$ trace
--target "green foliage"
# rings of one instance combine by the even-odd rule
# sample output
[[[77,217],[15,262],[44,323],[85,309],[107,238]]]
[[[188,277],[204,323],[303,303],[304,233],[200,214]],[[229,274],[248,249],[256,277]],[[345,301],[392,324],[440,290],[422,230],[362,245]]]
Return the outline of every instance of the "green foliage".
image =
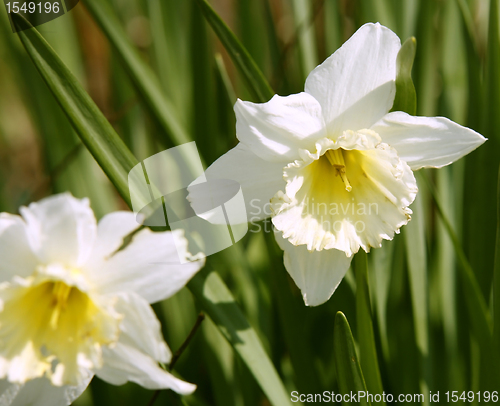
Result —
[[[207,21],[211,26],[224,46],[239,71],[246,81],[249,88],[258,102],[267,102],[274,94],[274,93],[260,70],[248,52],[234,34],[213,9],[206,0],[197,0],[198,3]]]
[[[368,390],[366,385],[355,348],[355,344],[349,324],[345,316],[342,312],[338,312],[335,318],[334,334],[333,338],[334,356],[334,360],[336,368],[338,382],[340,393],[344,395],[353,393],[366,392]],[[372,404],[363,398],[358,404],[365,405]]]
[[[406,40],[402,45],[397,57],[396,95],[393,106],[392,111],[402,111],[415,116],[417,103],[415,87],[412,80],[411,74],[416,51],[416,39],[412,37]]]

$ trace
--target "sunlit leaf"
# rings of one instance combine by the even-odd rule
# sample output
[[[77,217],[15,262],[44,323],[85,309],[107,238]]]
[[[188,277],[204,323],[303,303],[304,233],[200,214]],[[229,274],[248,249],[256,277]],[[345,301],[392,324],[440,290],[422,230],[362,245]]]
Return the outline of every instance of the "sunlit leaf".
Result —
[[[411,76],[411,72],[416,51],[416,39],[413,37],[409,37],[403,44],[398,54],[397,59],[396,93],[392,111],[403,111],[414,116],[416,113],[416,91]]]
[[[206,0],[197,0],[198,3],[207,21],[211,26],[218,37],[226,49],[240,73],[246,81],[249,88],[258,102],[267,102],[274,94],[266,79],[248,52],[234,34],[210,5]]]
[[[129,202],[128,179],[128,172],[135,165],[137,161],[99,109],[74,76],[36,29],[28,27],[30,23],[18,14],[13,14],[13,18],[16,24],[23,28],[18,34],[28,54],[82,141],[94,157],[126,202]]]
[[[367,389],[356,351],[352,333],[348,322],[345,316],[342,312],[338,312],[335,317],[333,344],[334,352],[334,361],[337,374],[337,379],[341,394],[346,394],[362,392],[366,394]],[[366,398],[358,399],[360,405],[370,405]]]

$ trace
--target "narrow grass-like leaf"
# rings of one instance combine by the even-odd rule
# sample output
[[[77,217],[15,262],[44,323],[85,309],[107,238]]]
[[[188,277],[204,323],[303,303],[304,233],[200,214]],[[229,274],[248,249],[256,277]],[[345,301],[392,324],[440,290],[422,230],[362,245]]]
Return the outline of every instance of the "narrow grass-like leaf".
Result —
[[[425,182],[433,198],[438,213],[453,243],[459,262],[461,271],[462,284],[475,336],[484,351],[491,347],[492,327],[491,317],[486,303],[472,269],[468,261],[452,226],[450,222],[442,208],[441,204],[428,178],[425,175],[421,177]]]
[[[225,94],[227,97],[228,101],[232,106],[236,101],[237,97],[231,82],[222,57],[218,52],[215,56],[216,65],[217,71],[225,90]]]
[[[404,230],[404,234],[406,246],[409,275],[410,287],[412,294],[412,300],[415,324],[416,340],[418,346],[423,356],[428,356],[428,298],[427,291],[428,287],[427,274],[427,257],[425,235],[425,228],[423,204],[422,205],[423,196],[419,195],[412,206],[413,212],[412,221],[408,223]]]
[[[394,31],[398,31],[395,22],[396,22],[394,18],[394,3],[387,0],[361,0],[360,4],[362,11],[362,16],[363,18],[362,23],[373,21],[377,21]]]
[[[177,113],[174,107],[161,91],[161,87],[157,78],[151,69],[142,59],[135,48],[127,38],[125,31],[121,26],[112,9],[103,0],[88,0],[84,3],[110,42],[117,51],[123,62],[136,88],[149,108],[150,111],[166,132],[170,137],[174,144],[182,144],[191,141],[190,137],[183,125],[179,122]]]
[[[261,387],[271,403],[277,406],[290,404],[289,396],[286,391],[272,363],[266,353],[257,335],[234,300],[230,292],[218,274],[212,270],[206,268],[201,271],[189,282],[188,287],[202,306],[206,310],[210,317],[219,328],[225,337],[241,357]]]
[[[92,154],[125,201],[129,203],[128,178],[128,171],[135,165],[137,161],[99,109],[75,77],[37,30],[30,27],[29,22],[19,15],[13,14],[14,23],[23,29],[18,34],[29,56],[84,144]]]
[[[335,319],[333,343],[334,347],[334,361],[337,374],[337,380],[341,394],[346,394],[364,392],[366,395],[367,388],[358,359],[352,334],[349,324],[345,316],[342,312],[337,312]],[[370,405],[366,398],[358,399],[360,405]]]
[[[367,388],[370,393],[379,394],[383,394],[383,388],[379,368],[373,328],[371,304],[368,283],[368,273],[367,254],[364,252],[360,252],[355,256],[355,260],[356,287],[356,304],[357,326],[357,332],[360,354],[360,363],[363,369]],[[381,404],[386,404],[382,400]]]
[[[220,331],[210,318],[206,318],[203,327],[204,340],[203,353],[203,359],[205,360],[210,378],[210,384],[216,404],[225,405],[242,405],[242,400],[239,395],[235,380],[234,367],[234,359],[236,355],[231,346],[224,337]]]
[[[396,93],[392,111],[403,111],[414,116],[416,113],[416,91],[412,80],[411,73],[416,51],[416,39],[413,37],[409,37],[403,44],[398,54],[397,59]]]
[[[269,257],[274,261],[271,263],[272,275],[272,281],[274,286],[273,295],[276,302],[280,318],[280,328],[283,332],[283,339],[289,353],[290,360],[296,377],[296,383],[297,389],[303,393],[319,393],[321,390],[321,383],[319,374],[317,368],[311,368],[311,360],[314,359],[313,350],[308,344],[309,331],[305,331],[303,323],[298,323],[297,320],[305,320],[308,316],[308,310],[303,304],[302,297],[297,301],[291,291],[286,271],[284,267],[282,252],[278,247],[273,234],[267,232],[265,235]]]
[[[298,44],[300,55],[300,59],[302,67],[302,71],[304,78],[317,66],[317,59],[316,44],[313,21],[314,16],[313,11],[314,2],[303,0],[292,0],[291,2],[295,23],[295,29],[298,36]]]
[[[498,152],[500,148],[500,138],[498,135],[498,129],[500,125],[500,116],[498,113],[498,108],[500,104],[500,76],[499,72],[500,66],[500,4],[499,0],[491,0],[490,5],[487,61],[486,78],[487,82],[485,119],[487,136],[490,138],[488,147],[490,147],[489,156],[489,165],[483,169],[488,169],[489,184],[491,185],[488,189],[483,191],[485,199],[488,192],[490,197],[493,184],[493,173],[496,173],[496,165],[498,165]],[[500,301],[500,265],[499,232],[500,212],[498,208],[500,203],[497,201],[497,225],[496,236],[493,234],[495,230],[491,230],[490,239],[495,239],[496,242],[493,248],[495,255],[493,269],[493,284],[494,299],[496,296],[498,302]],[[498,345],[500,341],[500,303],[493,301],[493,310],[494,320],[498,321],[494,329],[495,347],[499,353],[500,349]],[[494,201],[490,198],[487,206],[485,215],[491,217],[490,213],[494,213],[495,205]],[[496,363],[500,362],[499,358]]]
[[[458,5],[463,18],[463,22],[472,44],[477,48],[477,35],[476,30],[474,26],[474,18],[467,3],[467,0],[457,0]]]
[[[340,4],[337,2],[326,1],[324,4],[324,16],[325,38],[325,50],[327,55],[333,54],[334,51],[339,48],[342,42],[341,39],[341,32],[340,25],[341,15],[339,11]]]
[[[196,0],[198,3],[207,21],[211,26],[232,59],[235,65],[242,75],[255,98],[257,102],[266,102],[273,97],[274,93],[263,74],[254,61],[248,52],[235,35],[210,5],[206,0]]]
[[[415,338],[417,346],[419,350],[420,378],[420,387],[421,393],[426,393],[429,388],[429,367],[430,363],[429,354],[429,326],[428,311],[429,305],[428,282],[427,259],[424,216],[425,214],[423,203],[425,197],[420,193],[413,204],[412,209],[414,213],[412,220],[405,226],[404,233],[406,246],[408,273],[409,277],[414,324]]]
[[[374,311],[377,317],[377,324],[382,352],[385,362],[389,362],[390,355],[387,326],[387,308],[392,269],[394,261],[393,256],[395,242],[387,242],[380,249],[371,251],[369,258],[369,284],[372,288]]]
[[[494,347],[497,352],[497,363],[500,358],[500,169],[499,171],[498,178],[497,201],[497,228],[495,248],[495,261],[493,279],[493,301],[494,343]]]

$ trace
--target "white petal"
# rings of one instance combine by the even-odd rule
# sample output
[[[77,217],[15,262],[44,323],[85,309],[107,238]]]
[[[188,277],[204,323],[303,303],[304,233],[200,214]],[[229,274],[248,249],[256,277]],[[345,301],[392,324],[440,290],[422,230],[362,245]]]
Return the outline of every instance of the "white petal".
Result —
[[[397,55],[401,46],[399,38],[390,30],[378,24],[369,24],[363,26],[329,58],[309,74],[305,86],[305,91],[318,100],[321,106],[330,137],[338,136],[343,130],[356,130],[368,128],[389,111],[392,106],[395,93],[396,61]]]
[[[23,207],[19,210],[28,224],[31,246],[42,263],[60,263],[72,267],[78,267],[85,262],[93,245],[96,232],[96,221],[87,199],[78,200],[69,194],[59,194],[31,204],[27,208]]]
[[[151,307],[145,299],[138,295],[132,292],[122,293],[117,295],[118,301],[115,307],[116,311],[123,315],[123,319],[120,326],[121,331],[132,345],[153,358],[155,360],[165,363],[169,363],[171,358],[171,353],[164,340],[161,334],[161,327],[160,323]]]
[[[237,121],[236,126],[237,138],[251,149],[257,155],[265,160],[275,162],[290,162],[298,157],[298,149],[311,147],[317,139],[322,138],[326,136],[320,103],[305,92],[284,97],[276,95],[268,102],[259,104],[238,100],[234,107]]]
[[[159,367],[157,363],[150,357],[132,345],[119,342],[112,348],[107,347],[103,348],[104,366],[95,372],[98,377],[114,385],[121,385],[129,381],[134,382],[148,389],[171,389],[180,394],[186,395],[191,393],[196,389],[195,385],[183,381],[173,376],[173,375]]]
[[[431,167],[438,168],[448,165],[466,155],[487,141],[482,135],[468,128],[462,126],[444,117],[415,117],[402,112],[393,112],[386,115],[371,128],[381,136],[383,141],[396,149],[400,158],[408,163],[411,168],[415,170],[425,167]]]
[[[0,282],[8,281],[15,275],[26,277],[33,273],[37,264],[38,260],[32,250],[28,239],[27,226],[21,217],[4,213],[0,213]]]
[[[332,295],[340,283],[351,263],[352,257],[347,257],[343,251],[333,249],[311,252],[307,250],[305,245],[299,246],[294,246],[287,240],[282,237],[279,231],[275,233],[276,240],[281,248],[284,250],[284,261],[285,267],[296,284],[301,290],[305,304],[309,306],[317,306],[327,301]]]
[[[97,234],[92,251],[86,266],[91,267],[115,253],[122,245],[125,237],[135,230],[140,226],[135,214],[131,212],[121,211],[117,211],[109,214],[103,217],[99,222],[97,226]]]
[[[237,146],[219,158],[206,170],[205,174],[208,181],[220,179],[232,179],[240,184],[245,202],[248,221],[258,221],[270,217],[269,203],[274,194],[285,187],[285,182],[283,178],[283,163],[268,162],[258,157],[244,143],[239,143]],[[197,206],[206,203],[207,197],[201,188],[190,188],[188,197],[196,213],[202,210],[197,210]],[[220,187],[215,190],[211,189],[211,197],[218,201],[224,202],[234,197],[233,189]]]
[[[6,381],[0,381],[0,406],[65,406],[69,405],[75,400],[84,392],[93,376],[89,375],[81,385],[77,386],[53,386],[47,378],[38,378],[30,381],[24,385],[11,384]]]
[[[99,268],[86,269],[86,272],[96,288],[103,294],[125,292],[130,291],[138,293],[150,303],[156,302],[172,296],[186,284],[189,280],[204,264],[203,260],[181,264],[172,233],[183,233],[179,230],[172,232],[153,232],[148,229],[144,229],[136,234],[128,246],[114,255]]]

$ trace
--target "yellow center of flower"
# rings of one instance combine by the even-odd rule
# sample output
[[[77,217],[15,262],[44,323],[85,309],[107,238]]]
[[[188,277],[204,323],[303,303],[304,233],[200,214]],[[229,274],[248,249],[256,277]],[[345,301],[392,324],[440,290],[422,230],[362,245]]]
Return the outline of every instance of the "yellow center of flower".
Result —
[[[78,383],[81,377],[79,369],[83,361],[89,368],[100,366],[102,362],[100,346],[115,342],[118,338],[120,317],[94,302],[90,296],[76,287],[69,285],[62,281],[47,280],[36,283],[32,280],[28,286],[11,286],[1,293],[9,293],[2,312],[0,312],[0,354],[8,360],[23,357],[25,364],[33,366],[22,371],[8,371],[9,379],[21,383],[45,374],[52,379],[52,383],[58,385]]]
[[[367,251],[372,247],[378,247],[383,239],[392,239],[395,232],[410,219],[408,206],[413,202],[417,191],[415,179],[411,170],[407,164],[399,159],[396,150],[383,143],[378,135],[370,130],[361,130],[357,132],[347,130],[335,142],[327,138],[317,141],[316,151],[302,150],[302,160],[295,161],[286,166],[283,171],[286,187],[285,191],[278,192],[271,200],[274,225],[292,245],[306,245],[308,250],[338,249],[350,256],[361,247]]]

